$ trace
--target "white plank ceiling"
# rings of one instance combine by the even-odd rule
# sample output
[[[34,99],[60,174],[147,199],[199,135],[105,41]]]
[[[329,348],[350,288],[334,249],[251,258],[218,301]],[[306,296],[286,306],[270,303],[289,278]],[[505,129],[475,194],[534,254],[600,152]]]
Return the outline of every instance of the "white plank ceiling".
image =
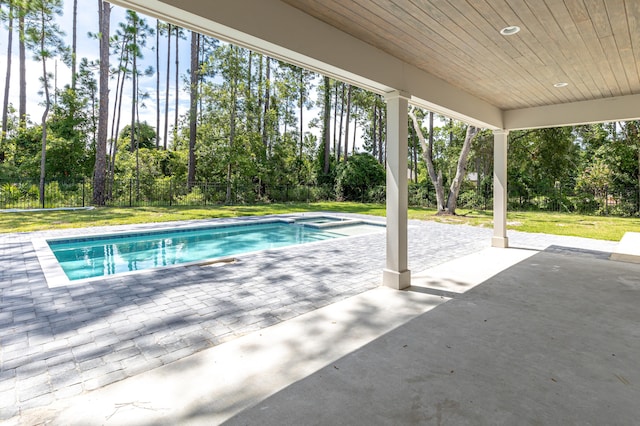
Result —
[[[218,0],[211,2],[200,0],[111,0],[116,3],[201,32],[381,93],[398,90],[409,95],[413,104],[483,127],[512,129],[544,127],[603,121],[640,119],[640,0]],[[519,26],[521,31],[505,37],[499,30],[509,26]]]
[[[635,94],[640,94],[640,0],[282,0],[314,17],[433,75],[504,110],[518,109]],[[507,26],[520,26],[521,32],[505,37],[498,31]],[[555,83],[568,83],[566,87],[556,88]]]

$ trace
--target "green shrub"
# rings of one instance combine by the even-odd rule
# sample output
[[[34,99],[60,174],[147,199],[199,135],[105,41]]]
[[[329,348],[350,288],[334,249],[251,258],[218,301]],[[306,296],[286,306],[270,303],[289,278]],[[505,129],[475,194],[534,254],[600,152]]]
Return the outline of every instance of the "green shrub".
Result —
[[[363,191],[373,187],[382,186],[385,184],[385,171],[383,166],[371,155],[367,153],[359,153],[353,155],[345,162],[339,164],[337,168],[336,183],[336,196],[339,201],[362,201]]]
[[[203,205],[205,196],[202,191],[198,186],[196,186],[191,188],[191,191],[185,195],[177,196],[175,199],[175,205],[198,206]]]
[[[380,203],[384,203],[386,200],[386,186],[378,186],[368,189],[366,196],[367,198],[363,201],[365,202]]]
[[[458,199],[458,207],[464,208],[475,209],[479,209],[484,207],[484,197],[475,189],[465,191],[459,194]]]
[[[3,202],[8,204],[15,202],[19,200],[21,196],[21,192],[17,184],[5,183],[0,188],[0,198]]]

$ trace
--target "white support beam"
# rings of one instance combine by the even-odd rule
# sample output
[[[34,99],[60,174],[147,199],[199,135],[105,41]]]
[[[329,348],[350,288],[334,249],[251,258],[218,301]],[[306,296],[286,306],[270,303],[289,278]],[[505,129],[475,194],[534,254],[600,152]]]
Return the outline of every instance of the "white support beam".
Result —
[[[383,272],[383,284],[394,289],[403,289],[410,286],[410,272],[408,268],[408,195],[407,161],[408,155],[408,94],[396,91],[385,95],[387,103],[387,145],[386,210],[386,267]]]
[[[506,227],[507,199],[507,168],[508,130],[494,130],[494,167],[493,182],[494,188],[493,211],[494,231],[492,241],[492,247],[508,248],[508,242]]]
[[[628,95],[601,99],[529,108],[516,110],[509,110],[504,112],[504,127],[511,130],[541,128],[585,124],[610,121],[626,121],[640,119],[640,95]]]

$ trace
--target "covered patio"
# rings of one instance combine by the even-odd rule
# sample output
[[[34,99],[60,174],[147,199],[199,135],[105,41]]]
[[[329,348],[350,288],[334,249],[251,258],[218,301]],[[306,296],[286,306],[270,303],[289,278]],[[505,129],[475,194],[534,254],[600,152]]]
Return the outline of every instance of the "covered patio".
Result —
[[[637,309],[640,296],[639,265],[612,263],[598,253],[562,254],[562,248],[552,247],[515,264],[479,285],[428,312],[418,316],[235,416],[226,425],[291,424],[407,425],[411,424],[456,425],[572,424],[593,425],[636,423],[640,412],[638,406],[640,373],[634,365],[640,350]],[[469,258],[458,263],[459,268],[469,267]],[[443,278],[426,279],[431,287]],[[418,286],[409,291],[421,292]]]
[[[407,112],[409,103],[494,132],[494,233],[491,244],[506,249],[509,245],[506,229],[507,163],[508,133],[513,130],[635,119],[640,118],[640,46],[637,36],[640,32],[640,3],[633,1],[578,0],[550,2],[535,0],[480,2],[441,0],[402,1],[362,0],[230,0],[210,2],[175,0],[115,0],[114,3],[321,73],[383,95],[387,101],[387,256],[382,281],[388,288],[403,289],[411,285],[407,244]]]
[[[183,424],[188,425],[307,425],[311,424],[392,425],[601,424],[634,424],[640,415],[640,373],[636,364],[640,346],[636,308],[640,300],[640,265],[609,261],[609,253],[595,250],[586,242],[562,238],[542,251],[526,234],[515,234],[513,240],[522,249],[487,248],[417,273],[408,292],[378,287],[159,367],[73,398],[59,400],[47,407],[22,412],[21,421],[28,424],[101,425]]]
[[[118,4],[372,90],[387,98],[387,236],[376,252],[386,252],[382,286],[368,290],[125,379],[21,413],[17,423],[94,424],[474,424],[634,424],[640,416],[639,327],[640,265],[609,260],[612,246],[605,242],[562,238],[513,232],[506,236],[506,165],[509,130],[640,118],[640,44],[640,3],[635,1],[574,0],[556,1],[350,0],[223,0],[212,2],[189,0],[114,0]],[[416,241],[415,229],[425,226],[407,221],[407,111],[409,103],[494,131],[494,230],[485,235],[487,248],[426,270],[419,265],[427,242]],[[416,265],[413,277],[409,269],[410,260]],[[334,265],[337,272],[356,273]],[[541,237],[545,243],[530,244]]]

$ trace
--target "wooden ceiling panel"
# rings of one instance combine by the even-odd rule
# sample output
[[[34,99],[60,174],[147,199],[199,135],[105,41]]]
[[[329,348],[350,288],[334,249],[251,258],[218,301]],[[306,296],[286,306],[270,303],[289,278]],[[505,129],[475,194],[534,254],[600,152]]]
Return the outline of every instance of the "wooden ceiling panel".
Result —
[[[284,2],[381,50],[434,75],[502,109],[516,109],[640,93],[640,1],[636,0],[334,0],[283,0]],[[499,29],[509,25],[519,25],[523,31],[515,35],[506,37],[499,34]],[[568,82],[569,86],[559,89],[552,86],[558,82]]]
[[[627,2],[626,7],[629,36],[634,35],[630,38],[631,50],[628,61],[625,61],[625,68],[632,72],[631,70],[635,67],[635,73],[638,79],[640,79],[640,36],[638,36],[640,33],[640,2]],[[634,83],[640,86],[640,82]]]

